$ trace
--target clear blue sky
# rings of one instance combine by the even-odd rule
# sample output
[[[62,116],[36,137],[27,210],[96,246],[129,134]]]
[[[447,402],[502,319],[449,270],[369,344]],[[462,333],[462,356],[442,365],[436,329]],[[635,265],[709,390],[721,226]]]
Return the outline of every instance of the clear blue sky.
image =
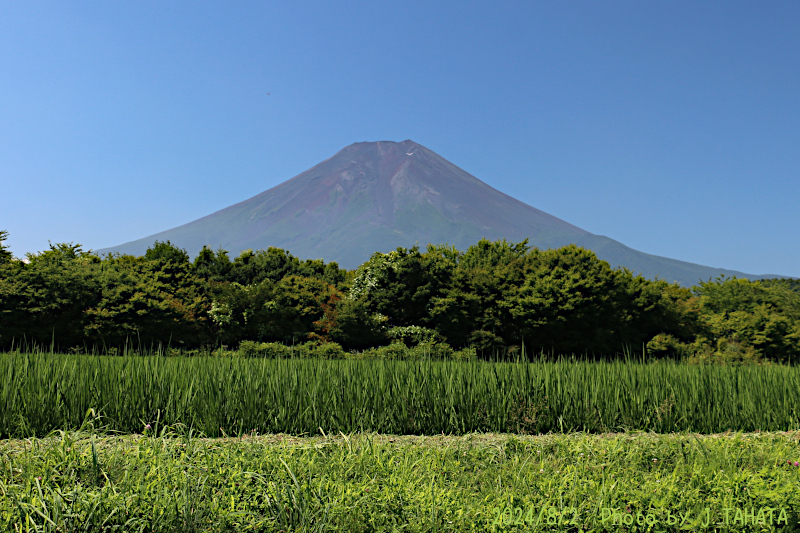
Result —
[[[48,248],[48,242],[76,242],[91,250],[116,245],[180,225],[257,194],[304,171],[352,142],[413,139],[499,190],[587,230],[649,253],[756,274],[800,274],[800,1],[674,1],[364,2],[293,1],[181,2],[55,2],[0,1],[0,228],[10,231],[9,245],[17,257]]]

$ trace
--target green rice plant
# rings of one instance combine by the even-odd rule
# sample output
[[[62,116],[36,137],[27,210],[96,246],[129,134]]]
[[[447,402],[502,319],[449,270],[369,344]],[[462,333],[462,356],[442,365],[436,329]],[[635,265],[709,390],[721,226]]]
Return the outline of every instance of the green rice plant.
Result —
[[[0,355],[0,438],[41,436],[58,429],[77,429],[89,424],[124,433],[140,433],[148,423],[154,432],[179,424],[209,436],[236,435],[256,430],[261,433],[318,434],[320,429],[331,432],[374,431],[395,434],[462,434],[478,431],[531,433],[647,430],[662,433],[681,431],[713,433],[729,430],[754,431],[788,430],[800,426],[800,368],[779,366],[747,367],[692,366],[670,362],[646,363],[620,361],[595,363],[564,360],[552,362],[415,361],[284,358],[110,356],[17,352]]]

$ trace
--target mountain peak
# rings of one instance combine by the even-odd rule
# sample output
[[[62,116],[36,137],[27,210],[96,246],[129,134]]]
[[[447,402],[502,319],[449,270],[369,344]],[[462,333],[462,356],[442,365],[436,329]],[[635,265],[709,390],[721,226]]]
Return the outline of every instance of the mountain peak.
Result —
[[[427,150],[425,147],[411,140],[406,140],[401,142],[391,141],[380,141],[360,142],[354,143],[343,149],[341,152],[356,152],[366,155],[372,153],[395,155],[399,155],[403,153],[407,155],[412,155],[416,150],[421,149]]]
[[[322,258],[352,269],[365,261],[375,252],[428,244],[449,244],[463,251],[482,238],[518,242],[528,238],[531,245],[541,248],[558,247],[573,243],[590,249],[614,267],[622,265],[650,277],[658,276],[688,285],[723,274],[753,277],[742,273],[707,267],[640,253],[608,238],[595,235],[515,199],[493,188],[422,145],[409,139],[401,141],[356,142],[303,173],[251,198],[179,227],[99,252],[115,252],[142,255],[155,240],[170,241],[195,256],[206,244],[213,249],[222,248],[235,255],[246,249],[284,248],[299,258]]]

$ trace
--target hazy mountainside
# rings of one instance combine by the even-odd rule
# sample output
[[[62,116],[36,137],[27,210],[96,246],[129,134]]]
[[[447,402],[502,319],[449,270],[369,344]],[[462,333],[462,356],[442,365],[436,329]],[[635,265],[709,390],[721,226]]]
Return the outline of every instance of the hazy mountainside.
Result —
[[[227,250],[234,256],[244,249],[265,249],[270,246],[286,249],[299,258],[317,258],[337,262],[345,268],[354,268],[369,258],[372,253],[419,244],[423,250],[428,243],[452,245],[463,251],[481,239],[519,241],[528,238],[531,245],[541,248],[556,248],[572,243],[589,248],[613,267],[624,266],[649,278],[659,277],[689,286],[722,274],[753,279],[772,276],[755,276],[729,270],[714,268],[638,252],[606,237],[592,234],[500,192],[421,145],[408,140],[401,142],[362,142],[348,146],[330,158],[293,178],[251,198],[184,225],[128,243],[97,251],[141,255],[157,240],[169,241],[195,255],[206,245]]]

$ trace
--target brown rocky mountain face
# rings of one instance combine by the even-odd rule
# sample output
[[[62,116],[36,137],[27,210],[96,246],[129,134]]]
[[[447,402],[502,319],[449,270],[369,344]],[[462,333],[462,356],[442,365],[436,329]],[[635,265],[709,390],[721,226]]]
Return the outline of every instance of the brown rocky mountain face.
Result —
[[[246,249],[265,249],[270,246],[286,249],[299,258],[321,258],[352,269],[368,259],[373,252],[418,245],[423,249],[428,243],[452,245],[463,251],[482,238],[518,241],[528,238],[531,245],[546,248],[574,243],[591,249],[614,267],[621,265],[652,278],[656,276],[689,285],[723,274],[754,278],[759,277],[674,260],[638,252],[606,237],[594,235],[500,192],[421,145],[409,140],[401,142],[365,142],[352,144],[325,161],[289,180],[249,199],[187,224],[138,240],[100,251],[140,255],[157,240],[169,241],[195,255],[206,245],[227,250],[234,256]]]

